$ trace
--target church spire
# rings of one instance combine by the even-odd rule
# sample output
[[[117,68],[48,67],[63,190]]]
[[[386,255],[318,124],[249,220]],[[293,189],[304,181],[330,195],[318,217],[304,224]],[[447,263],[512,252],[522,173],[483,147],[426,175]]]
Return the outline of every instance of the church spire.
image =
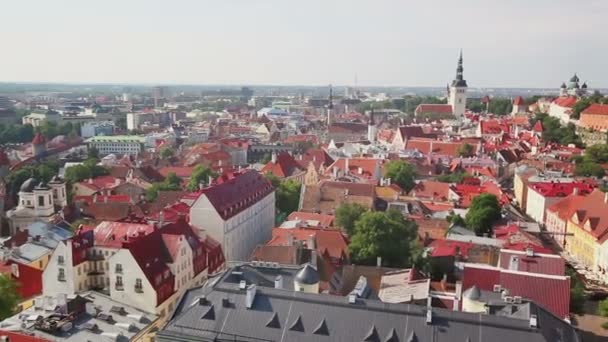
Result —
[[[463,77],[463,57],[462,50],[460,50],[460,51],[457,68],[456,73],[456,77],[453,81],[452,83],[452,87],[467,87],[467,84]]]
[[[328,108],[329,109],[333,109],[333,88],[331,84],[329,86],[329,96],[328,101],[329,99]]]

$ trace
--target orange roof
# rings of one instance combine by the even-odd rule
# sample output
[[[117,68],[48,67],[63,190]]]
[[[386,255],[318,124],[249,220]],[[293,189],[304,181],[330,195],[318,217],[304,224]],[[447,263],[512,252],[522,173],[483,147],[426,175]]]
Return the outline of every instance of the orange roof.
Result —
[[[598,115],[608,115],[608,105],[606,104],[592,104],[584,110],[581,114]]]
[[[465,143],[463,142],[447,142],[431,140],[422,139],[416,138],[418,139],[411,139],[406,142],[405,147],[406,150],[417,150],[424,154],[428,154],[432,153],[440,155],[458,156],[458,151],[460,147]]]
[[[571,195],[566,197],[559,200],[553,204],[548,207],[546,210],[557,214],[562,220],[566,220],[572,216],[573,214],[581,204],[585,196]]]
[[[303,169],[289,153],[284,152],[279,154],[276,158],[276,162],[270,161],[262,168],[261,172],[265,174],[271,173],[276,176],[282,178],[288,177],[292,176],[298,172],[304,171]]]
[[[175,175],[181,178],[190,178],[194,168],[192,167],[163,167],[158,170],[161,175],[165,177],[166,177],[171,173],[175,173]]]
[[[348,161],[348,172],[353,175],[366,176],[364,177],[372,178],[376,176],[376,171],[380,170],[383,163],[383,159],[359,158],[341,158],[337,160],[326,169],[326,175],[331,175],[335,166],[336,167],[345,173],[346,169],[347,159]]]
[[[441,182],[433,181],[420,181],[410,192],[410,196],[422,199],[431,199],[436,200],[447,201],[450,187],[450,184]]]
[[[576,103],[577,102],[577,98],[573,96],[570,96],[566,97],[559,97],[552,102],[561,107],[563,107],[572,108]]]
[[[578,227],[584,227],[588,222],[589,226],[589,229],[582,229],[584,230],[596,238],[601,244],[608,239],[608,203],[604,202],[607,195],[601,191],[596,189],[589,195],[582,199],[570,219],[575,218],[579,221]]]
[[[348,255],[348,242],[347,240],[340,230],[334,229],[297,228],[293,229],[274,228],[272,233],[273,237],[266,245],[271,246],[288,245],[289,241],[289,235],[293,236],[296,241],[303,241],[306,246],[310,236],[315,236],[316,248],[322,254],[326,252],[330,257],[339,258]]]
[[[287,220],[296,220],[309,221],[307,220],[319,221],[319,224],[322,226],[328,227],[333,225],[335,217],[332,215],[304,212],[293,212],[288,216]]]

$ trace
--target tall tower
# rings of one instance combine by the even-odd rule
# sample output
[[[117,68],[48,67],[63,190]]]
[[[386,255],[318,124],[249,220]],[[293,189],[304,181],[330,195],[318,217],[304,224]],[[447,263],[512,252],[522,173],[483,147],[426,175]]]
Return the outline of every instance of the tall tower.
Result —
[[[331,83],[329,86],[329,96],[327,110],[327,126],[329,127],[333,122],[333,107],[334,109],[333,102],[333,89]]]
[[[458,62],[456,77],[452,82],[449,90],[449,103],[452,107],[453,114],[458,118],[463,116],[466,108],[466,104],[467,96],[466,92],[467,90],[467,82],[463,78],[463,61],[462,52],[461,50]]]
[[[376,142],[377,131],[377,127],[374,118],[374,110],[372,107],[371,111],[370,116],[368,123],[368,139],[372,144]]]

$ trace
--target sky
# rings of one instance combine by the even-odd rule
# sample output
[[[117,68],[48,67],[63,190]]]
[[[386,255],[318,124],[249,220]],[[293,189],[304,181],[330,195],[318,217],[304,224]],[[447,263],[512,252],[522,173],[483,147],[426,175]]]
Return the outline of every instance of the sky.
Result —
[[[117,83],[170,84],[309,85],[354,85],[356,78],[361,86],[443,86],[454,78],[459,49],[464,53],[464,74],[470,87],[557,87],[575,72],[593,88],[608,87],[608,46],[605,35],[608,30],[608,0],[222,0],[4,0],[0,17],[0,82]]]

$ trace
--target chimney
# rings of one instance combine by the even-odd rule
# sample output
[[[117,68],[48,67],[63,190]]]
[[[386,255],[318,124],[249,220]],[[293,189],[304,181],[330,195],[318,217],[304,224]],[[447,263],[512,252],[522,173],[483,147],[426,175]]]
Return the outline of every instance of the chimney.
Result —
[[[391,178],[387,178],[385,181],[385,185],[388,186],[392,185],[391,184]]]
[[[277,156],[275,152],[272,152],[271,157],[271,161],[274,165],[277,161]]]
[[[382,258],[383,257],[379,256],[377,258],[377,267],[381,267],[382,263]]]
[[[455,299],[453,302],[453,311],[459,311],[459,304],[462,297],[462,283],[461,281],[457,281],[455,285]]]
[[[246,290],[246,305],[247,309],[251,309],[253,305],[255,299],[256,291],[256,285],[254,284],[252,284],[248,286]]]
[[[311,264],[316,270],[318,266],[317,263],[317,251],[313,249],[312,251],[311,249]]]
[[[287,245],[289,246],[293,246],[295,241],[295,238],[292,232],[288,232],[287,241]]]
[[[315,250],[316,250],[316,239],[314,234],[310,234],[308,238],[307,243],[308,249]]]
[[[345,168],[344,170],[345,174],[349,172],[349,158],[345,158]]]
[[[573,193],[571,193],[575,196],[579,195],[579,189],[576,187],[573,188]]]
[[[93,197],[93,203],[96,203],[97,201],[97,194],[94,194]]]
[[[158,221],[159,228],[163,228],[162,227],[164,223],[164,210],[161,210],[159,214],[159,223]]]
[[[211,185],[213,181],[213,177],[210,175],[208,178],[208,186],[212,186]]]
[[[604,203],[608,203],[608,192],[606,193],[605,194],[604,199]]]
[[[93,179],[91,178],[89,178],[88,181],[89,184],[93,184]]]
[[[338,167],[336,166],[334,166],[332,172],[333,170],[333,178],[336,179],[338,178]]]
[[[283,277],[280,275],[278,275],[275,279],[274,284],[274,288],[277,289],[283,289]]]
[[[363,174],[363,168],[362,167],[358,167],[358,174],[361,175]]]

